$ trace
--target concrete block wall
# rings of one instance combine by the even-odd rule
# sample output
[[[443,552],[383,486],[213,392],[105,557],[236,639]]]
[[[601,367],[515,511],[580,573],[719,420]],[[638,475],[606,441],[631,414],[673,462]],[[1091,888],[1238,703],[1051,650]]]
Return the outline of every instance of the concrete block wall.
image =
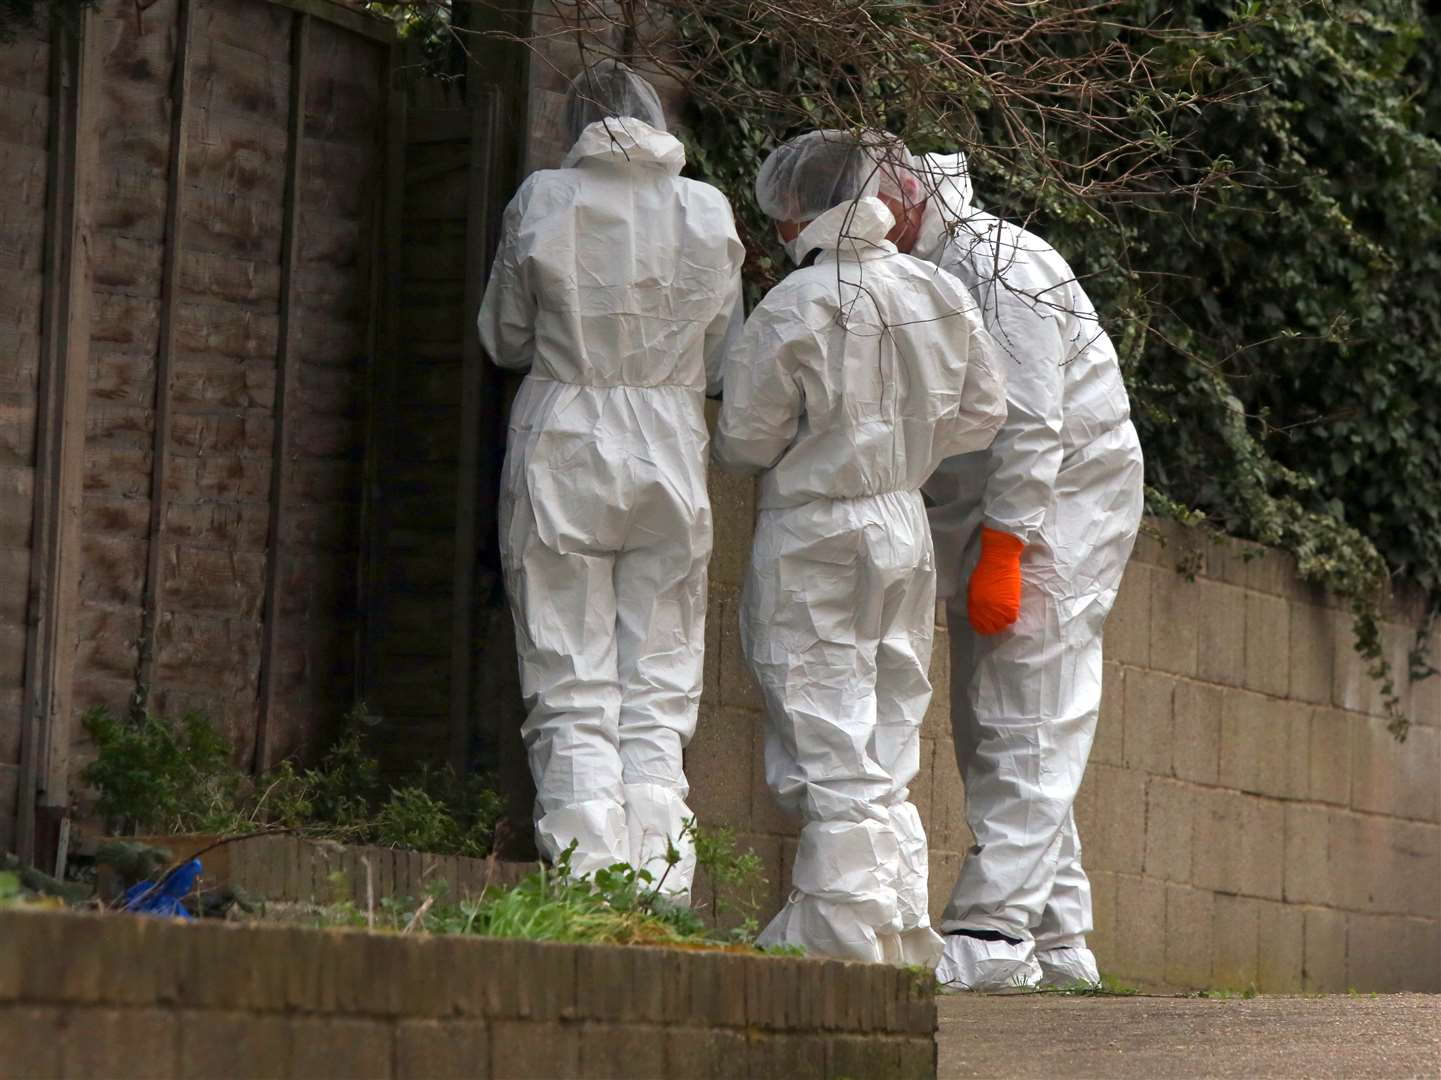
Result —
[[[1285,990],[1441,990],[1441,677],[1408,684],[1405,657],[1421,613],[1398,605],[1384,631],[1413,727],[1404,745],[1388,734],[1381,698],[1352,647],[1350,618],[1333,600],[1298,581],[1289,556],[1169,526],[1140,539],[1107,629],[1103,711],[1077,815],[1095,893],[1096,927],[1092,940],[1104,970],[1148,983]],[[760,899],[762,919],[777,909],[787,893],[797,825],[780,814],[763,782],[761,698],[739,651],[738,605],[755,512],[751,483],[716,474],[711,483],[716,532],[712,565],[705,692],[697,733],[686,755],[692,806],[702,823],[729,825],[763,859],[770,882]],[[948,644],[939,628],[930,672],[936,692],[922,732],[922,768],[912,790],[930,839],[932,911],[937,918],[972,839],[950,734]],[[1431,642],[1432,662],[1441,666],[1441,645]]]
[[[8,910],[0,919],[0,1071],[9,1077],[314,1077],[425,1078],[669,1076],[673,1077],[935,1077],[935,997],[908,972],[879,966],[633,947],[582,946],[456,937],[409,937],[207,922],[188,926],[155,919]]]

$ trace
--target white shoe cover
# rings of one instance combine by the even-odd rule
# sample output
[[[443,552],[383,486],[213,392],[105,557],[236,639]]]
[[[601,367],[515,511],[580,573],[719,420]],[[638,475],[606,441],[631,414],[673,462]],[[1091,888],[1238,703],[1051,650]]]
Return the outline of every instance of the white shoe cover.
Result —
[[[543,855],[554,864],[573,842],[577,845],[571,855],[570,870],[573,877],[588,877],[603,869],[629,862],[629,845],[625,809],[620,803],[607,799],[593,799],[561,807],[539,817],[536,823],[537,844]]]
[[[684,822],[694,816],[676,790],[661,785],[651,784],[628,784],[624,786],[625,808],[630,854],[634,865],[651,873],[654,886],[661,888],[667,900],[676,905],[688,907],[695,868],[695,849],[692,837],[685,831]],[[668,868],[666,857],[669,844],[674,844],[680,856],[679,863]]]
[[[1041,985],[1048,988],[1071,989],[1094,989],[1099,987],[1101,982],[1094,954],[1086,946],[1053,948],[1036,951],[1035,956],[1041,970]]]
[[[1005,941],[987,941],[960,934],[948,934],[944,939],[944,951],[935,973],[943,992],[968,991],[994,993],[1034,989],[1040,984],[1041,970],[1033,954],[1033,942],[1027,941],[1013,945]]]
[[[783,946],[798,947],[810,956],[871,963],[886,962],[885,949],[876,928],[870,921],[873,917],[872,905],[837,903],[796,891],[757,938],[757,945],[770,947]]]
[[[911,966],[934,970],[942,958],[945,941],[928,924],[905,930],[898,934],[888,934],[880,937],[885,962],[897,966]]]

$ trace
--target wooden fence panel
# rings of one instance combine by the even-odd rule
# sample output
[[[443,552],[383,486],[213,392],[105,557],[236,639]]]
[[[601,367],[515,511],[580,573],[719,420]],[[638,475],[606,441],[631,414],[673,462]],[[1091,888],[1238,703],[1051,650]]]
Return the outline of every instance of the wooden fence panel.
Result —
[[[52,116],[49,27],[42,27],[36,38],[0,49],[0,177],[6,197],[0,204],[0,490],[0,851],[15,847],[15,813],[21,777],[22,737],[27,659],[32,634],[27,633],[32,575],[37,416],[40,408],[40,359],[45,290],[45,244]]]
[[[245,764],[266,763],[315,741],[353,697],[366,401],[376,342],[378,237],[393,34],[387,24],[322,0],[157,0],[142,11],[105,8],[85,15],[83,47],[44,32],[0,48],[0,350],[15,362],[0,365],[0,847],[13,847],[20,787],[64,814],[90,753],[74,719],[92,704],[122,711],[139,701],[168,714],[199,708],[223,729]]]

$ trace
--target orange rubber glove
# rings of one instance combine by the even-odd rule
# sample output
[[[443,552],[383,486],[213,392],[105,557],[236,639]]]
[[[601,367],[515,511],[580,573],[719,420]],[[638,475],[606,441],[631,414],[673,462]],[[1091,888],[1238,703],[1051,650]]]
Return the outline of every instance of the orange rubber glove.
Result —
[[[1021,587],[1020,560],[1024,545],[1020,538],[982,526],[980,558],[969,580],[967,603],[968,618],[973,630],[982,635],[996,634],[1012,625],[1019,616]]]

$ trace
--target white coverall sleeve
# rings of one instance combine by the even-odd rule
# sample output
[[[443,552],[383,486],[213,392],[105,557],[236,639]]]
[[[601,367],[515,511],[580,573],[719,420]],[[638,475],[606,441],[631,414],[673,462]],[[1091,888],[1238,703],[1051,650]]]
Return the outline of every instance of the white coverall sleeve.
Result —
[[[714,398],[722,396],[725,361],[739,336],[744,323],[743,291],[740,266],[738,264],[727,289],[724,303],[707,328],[704,341],[704,354],[707,388],[707,396]]]
[[[948,419],[937,433],[937,454],[942,459],[985,449],[992,444],[1007,417],[1006,386],[998,349],[980,320],[978,311],[967,312],[969,338],[967,359],[963,387],[956,416]]]
[[[1057,349],[1057,317],[1068,325],[1073,317],[1066,311],[1049,318],[1037,311],[1032,300],[1016,294],[1007,294],[1003,285],[997,289],[997,323],[993,337],[1004,337],[998,350],[1007,361],[1005,371],[1006,417],[990,449],[987,478],[982,502],[984,523],[996,530],[1014,535],[1028,545],[1036,539],[1051,502],[1063,455],[1062,438],[1064,373],[1069,354]]]
[[[484,296],[477,318],[477,328],[483,348],[497,366],[513,370],[527,370],[533,360],[536,300],[524,273],[519,250],[519,231],[527,198],[527,189],[523,186],[508,206],[504,214],[500,241],[492,265]]]
[[[726,364],[724,375],[724,394],[711,453],[715,464],[741,472],[758,472],[774,466],[795,439],[804,402],[797,369],[797,357],[804,348],[815,343],[812,332],[788,301],[771,304],[775,289],[758,306],[746,322]]]

